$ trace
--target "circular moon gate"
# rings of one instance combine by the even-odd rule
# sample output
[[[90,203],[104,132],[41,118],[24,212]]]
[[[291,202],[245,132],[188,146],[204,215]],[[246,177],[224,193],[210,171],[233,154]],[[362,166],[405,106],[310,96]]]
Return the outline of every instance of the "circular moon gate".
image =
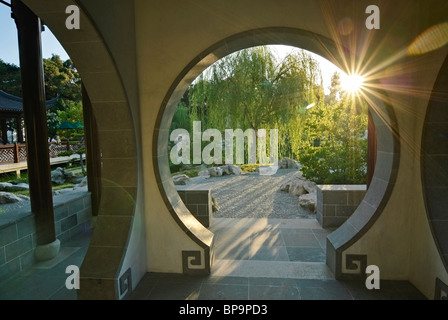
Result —
[[[179,206],[180,198],[175,189],[174,184],[166,179],[170,172],[168,158],[169,129],[176,108],[181,98],[191,83],[210,65],[227,55],[246,48],[263,45],[272,45],[277,44],[293,46],[313,52],[326,58],[337,57],[339,52],[333,41],[310,32],[297,29],[279,27],[253,30],[234,35],[215,44],[191,61],[178,76],[171,86],[160,109],[154,134],[154,165],[159,189],[170,212],[181,228],[197,243],[206,249],[207,245],[184,225],[185,217],[191,215],[184,206]],[[377,154],[374,173],[368,190],[363,200],[351,217],[338,229],[331,233],[327,240],[327,263],[335,274],[336,278],[343,278],[343,252],[366,232],[382,212],[395,182],[399,157],[398,130],[395,126],[393,110],[377,98],[371,96],[369,100],[375,103],[375,109],[370,108],[377,137]],[[359,257],[347,257],[347,263],[355,261]]]

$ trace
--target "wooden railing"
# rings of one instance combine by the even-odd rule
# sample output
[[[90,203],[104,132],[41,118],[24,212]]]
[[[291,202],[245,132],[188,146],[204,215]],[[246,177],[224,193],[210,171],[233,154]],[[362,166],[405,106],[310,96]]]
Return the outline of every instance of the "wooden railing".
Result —
[[[26,145],[24,144],[19,144],[15,143],[15,144],[4,145],[0,145],[0,163],[17,163],[26,160]]]
[[[22,144],[14,143],[16,144],[0,145],[0,163],[18,163],[26,160],[27,155],[26,144]],[[59,144],[48,144],[48,149],[50,157],[57,157],[59,153],[71,150],[75,154],[80,148],[84,147],[84,143],[82,141],[78,141],[75,145],[74,143],[69,141],[65,141]]]

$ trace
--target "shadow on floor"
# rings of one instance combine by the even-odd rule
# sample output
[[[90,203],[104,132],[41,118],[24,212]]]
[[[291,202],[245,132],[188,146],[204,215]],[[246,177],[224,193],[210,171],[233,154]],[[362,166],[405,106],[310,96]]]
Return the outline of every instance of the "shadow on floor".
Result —
[[[207,276],[194,276],[158,273],[147,273],[141,280],[126,300],[427,300],[413,285],[406,281],[380,281],[380,289],[368,290],[362,281],[339,281],[329,272],[322,255],[325,243],[325,232],[316,228],[313,221],[296,221],[296,226],[290,221],[232,221],[238,223],[239,228],[229,225],[229,219],[215,222],[215,232],[221,241],[217,243],[215,264],[212,269],[212,274]],[[77,300],[76,290],[67,289],[65,283],[69,274],[65,272],[68,265],[81,266],[90,241],[91,233],[80,234],[71,241],[62,244],[60,255],[52,261],[38,264],[0,283],[0,300]],[[234,244],[230,249],[225,243],[241,231],[247,236],[232,238],[244,243],[244,250],[236,250],[240,244]]]

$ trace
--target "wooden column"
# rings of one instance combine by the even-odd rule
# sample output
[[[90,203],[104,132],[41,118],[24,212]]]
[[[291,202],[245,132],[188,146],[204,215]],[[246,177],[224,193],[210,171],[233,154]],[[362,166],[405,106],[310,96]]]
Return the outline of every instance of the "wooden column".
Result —
[[[40,19],[27,7],[20,0],[12,0],[12,12],[18,31],[18,36],[23,97],[23,105],[26,135],[28,173],[30,189],[31,210],[35,214],[37,239],[37,245],[43,245],[52,243],[56,241],[55,232],[50,165],[47,138],[46,105],[41,44],[41,33],[42,27]]]
[[[24,139],[23,140],[22,124],[21,126],[22,120],[21,122],[22,116],[19,116],[15,118],[17,131],[17,142],[19,143],[23,143]]]
[[[85,142],[88,189],[91,193],[92,211],[92,215],[94,216],[98,215],[99,206],[101,195],[101,157],[98,139],[98,132],[96,120],[94,116],[90,100],[83,84],[82,87],[83,115],[84,124]]]
[[[376,160],[377,152],[377,144],[375,127],[371,112],[369,109],[368,114],[368,138],[367,165],[367,187],[369,187],[373,177]]]
[[[2,136],[3,144],[8,144],[7,129],[6,120],[7,119],[4,118],[0,119],[0,123],[1,131]]]

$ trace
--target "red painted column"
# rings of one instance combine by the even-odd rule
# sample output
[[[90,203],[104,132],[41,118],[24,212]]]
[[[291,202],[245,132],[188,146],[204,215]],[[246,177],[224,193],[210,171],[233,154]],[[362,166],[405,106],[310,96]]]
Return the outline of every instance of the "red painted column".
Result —
[[[40,19],[27,7],[19,0],[12,0],[12,14],[17,26],[19,47],[22,84],[24,117],[26,134],[27,158],[30,192],[31,210],[35,214],[37,238],[37,246],[52,243],[56,241],[54,221],[51,175],[47,138],[46,105],[43,68],[41,41],[41,33],[42,27]]]

